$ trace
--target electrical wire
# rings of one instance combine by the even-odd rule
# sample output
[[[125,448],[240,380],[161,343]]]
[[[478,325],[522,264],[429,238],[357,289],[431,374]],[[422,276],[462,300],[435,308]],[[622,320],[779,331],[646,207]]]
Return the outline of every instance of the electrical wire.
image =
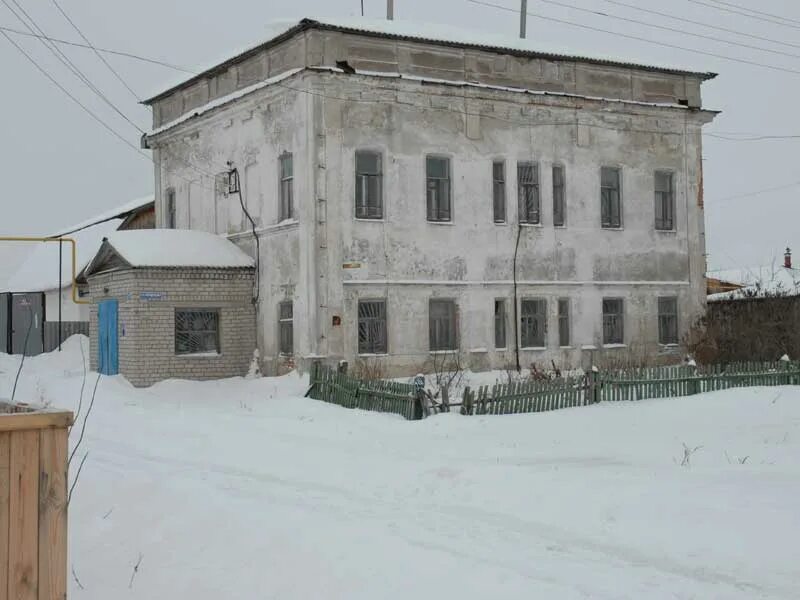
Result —
[[[241,207],[244,214],[251,224],[252,232],[255,242],[255,255],[256,267],[254,281],[253,303],[257,308],[260,292],[260,241],[256,231],[257,227],[254,220],[246,207],[241,190],[242,186],[242,181],[238,169],[234,167],[229,174],[235,174],[236,180],[236,191],[238,195]]]
[[[52,42],[48,43],[44,38],[38,38],[38,41],[43,45],[82,82],[96,95],[121,117],[142,134],[146,132],[122,111],[98,89],[84,73]],[[34,33],[31,24],[42,36],[46,36],[44,31],[16,0],[11,0],[23,15],[27,18],[31,25],[17,13],[7,0],[0,0],[25,27]]]
[[[730,141],[739,141],[743,142],[752,141],[777,140],[787,140],[800,139],[800,135],[761,135],[757,134],[746,137],[739,137],[721,134],[714,132],[706,132],[706,136],[718,139]]]
[[[141,98],[103,56],[94,47],[88,38],[77,25],[69,16],[60,5],[57,0],[51,0],[53,4],[61,14],[69,23],[94,52],[95,54],[111,72],[134,97],[139,102],[141,102]]]
[[[713,4],[699,0],[687,0],[692,3],[728,13],[735,14],[775,25],[783,26],[794,29],[800,29],[800,26],[778,20],[769,19],[761,16],[726,7]],[[728,3],[719,3],[723,5]],[[784,19],[783,17],[779,17],[780,19]]]
[[[666,18],[685,23],[696,25],[703,27],[754,39],[788,47],[800,48],[800,44],[795,44],[734,29],[724,27],[671,14],[651,9],[645,8],[617,0],[602,0],[607,3]]]
[[[159,60],[127,52],[89,45],[54,37],[43,35],[6,26],[0,26],[0,30],[22,36],[44,39],[59,44],[88,49],[107,54],[119,56],[163,67],[188,74],[193,75],[198,75],[196,71]]]
[[[718,202],[752,197],[766,193],[788,189],[795,187],[800,186],[800,181],[796,181],[791,183],[769,188],[754,191],[741,194],[724,197],[717,199]]]
[[[662,42],[651,39],[596,27],[528,11],[527,15],[541,19],[601,33],[605,33],[619,37],[698,54],[749,65],[761,67],[772,70],[796,74],[800,74],[799,70],[738,58],[679,45]],[[518,14],[519,10],[481,0],[464,0],[470,3]]]
[[[745,7],[734,3],[721,0],[710,0],[716,4],[725,5],[745,10],[749,12],[789,22],[799,24],[800,26],[800,21],[795,19],[775,14],[757,10],[750,8]]]
[[[631,23],[654,29],[666,31],[692,37],[708,40],[719,43],[723,43],[739,47],[771,53],[800,59],[800,55],[782,51],[725,39],[718,37],[688,31],[664,25],[660,25],[626,17],[612,14],[601,11],[589,9],[556,0],[539,0],[540,2],[594,15],[622,21],[627,23]]]

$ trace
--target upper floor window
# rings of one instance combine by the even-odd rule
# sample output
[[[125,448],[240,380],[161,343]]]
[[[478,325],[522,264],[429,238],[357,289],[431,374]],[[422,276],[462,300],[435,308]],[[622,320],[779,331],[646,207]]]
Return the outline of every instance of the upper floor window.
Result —
[[[165,227],[171,229],[175,229],[177,225],[176,220],[176,203],[175,188],[169,188],[166,190],[165,209]]]
[[[621,200],[620,169],[613,167],[601,167],[601,226],[605,228],[619,228],[622,226],[621,217]]]
[[[604,298],[602,301],[603,317],[603,345],[624,343],[624,308],[623,299],[619,298]]]
[[[521,312],[520,322],[521,346],[531,348],[542,348],[546,346],[546,316],[547,304],[545,299],[523,299],[520,304]]]
[[[427,180],[426,187],[427,217],[428,221],[441,222],[447,222],[452,220],[451,207],[451,184],[450,159],[445,157],[427,156],[426,161],[426,176]]]
[[[492,165],[493,191],[492,189],[493,199],[493,219],[495,223],[504,223],[506,220],[506,188],[505,165],[505,161],[494,161]]]
[[[519,162],[517,167],[519,210],[519,220],[522,223],[535,224],[540,224],[540,205],[539,182],[539,173],[538,164],[530,162]]]
[[[658,230],[673,230],[675,226],[675,214],[674,187],[673,183],[674,179],[673,173],[666,171],[656,171],[654,176],[655,210],[655,228]]]
[[[429,349],[432,351],[458,350],[457,324],[456,317],[456,305],[453,300],[433,299],[429,303]]]
[[[565,174],[564,167],[560,165],[554,165],[552,169],[553,201],[553,226],[564,226],[566,218],[565,191]]]
[[[356,151],[355,156],[355,176],[356,180],[355,203],[355,210],[356,218],[363,219],[383,219],[382,174],[382,157],[379,152],[371,151]]]
[[[279,171],[280,177],[279,200],[280,204],[279,209],[279,220],[282,221],[288,219],[294,218],[293,189],[293,154],[286,152],[279,157]]]

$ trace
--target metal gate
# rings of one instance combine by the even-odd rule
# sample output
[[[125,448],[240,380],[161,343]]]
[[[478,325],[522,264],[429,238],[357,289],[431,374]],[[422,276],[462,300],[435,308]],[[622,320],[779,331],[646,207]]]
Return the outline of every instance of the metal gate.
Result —
[[[0,293],[0,353],[10,353],[11,341],[10,343],[11,333],[11,323],[10,319],[11,305],[11,293]]]
[[[11,299],[11,354],[25,354],[29,357],[43,353],[44,311],[44,293],[32,293],[18,294],[14,293]]]

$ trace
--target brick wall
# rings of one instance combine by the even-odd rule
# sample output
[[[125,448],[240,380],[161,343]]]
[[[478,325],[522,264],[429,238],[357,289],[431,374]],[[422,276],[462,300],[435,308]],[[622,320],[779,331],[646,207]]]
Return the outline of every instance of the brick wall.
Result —
[[[89,283],[93,302],[90,315],[91,366],[96,370],[98,366],[97,323],[97,303],[106,299],[116,299],[119,303],[119,370],[134,386],[147,386],[167,378],[214,379],[246,374],[256,342],[255,314],[252,302],[253,271],[249,269],[172,269],[125,269],[91,276]],[[219,309],[220,353],[213,355],[175,355],[175,308]]]

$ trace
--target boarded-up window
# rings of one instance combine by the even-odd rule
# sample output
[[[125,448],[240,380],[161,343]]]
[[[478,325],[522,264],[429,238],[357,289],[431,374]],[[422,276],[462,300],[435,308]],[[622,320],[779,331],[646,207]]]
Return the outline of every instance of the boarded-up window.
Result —
[[[553,226],[564,226],[566,218],[565,179],[565,174],[564,167],[559,165],[554,165],[552,171],[553,199]]]
[[[176,221],[176,197],[174,188],[169,188],[166,190],[165,211],[165,227],[169,229],[175,229],[177,224]]]
[[[517,166],[519,210],[519,221],[523,223],[536,224],[540,223],[540,205],[539,182],[539,173],[538,164],[530,162],[519,162]]]
[[[368,301],[360,301],[358,305],[358,354],[383,354],[387,352],[387,325],[386,304],[385,300],[372,300]]]
[[[521,314],[520,325],[521,343],[522,347],[537,347],[541,348],[546,346],[546,310],[547,304],[545,299],[525,299],[521,301]]]
[[[456,307],[454,300],[445,300],[437,299],[429,301],[429,349],[433,351],[456,350],[458,346],[457,334]]]
[[[368,151],[358,151],[355,155],[355,175],[356,181],[355,206],[356,218],[365,219],[383,219],[382,174],[382,158],[380,152]]]
[[[570,345],[570,301],[566,298],[560,298],[558,301],[558,317],[559,345],[563,347]]]
[[[499,299],[495,300],[494,309],[495,346],[496,349],[506,348],[506,300]]]
[[[603,317],[603,344],[620,344],[624,343],[624,306],[623,299],[619,298],[604,298],[602,301]]]
[[[658,314],[659,344],[678,344],[678,328],[677,297],[658,297]]]
[[[279,335],[279,352],[284,355],[293,355],[293,303],[289,301],[279,303],[278,327]]]
[[[601,226],[605,228],[619,228],[622,226],[621,217],[621,200],[620,169],[612,167],[602,167],[601,172]]]
[[[280,178],[279,199],[280,203],[279,210],[279,220],[294,219],[293,186],[293,154],[286,152],[279,157],[279,172]]]
[[[427,182],[426,186],[427,220],[432,221],[451,221],[451,186],[450,163],[449,158],[443,157],[427,156],[426,161],[426,172]]]
[[[502,223],[506,221],[506,196],[505,165],[504,161],[494,161],[492,165],[493,189],[493,219],[495,223]]]
[[[220,353],[219,326],[219,312],[215,309],[175,309],[175,353],[181,355],[190,354]]]
[[[658,230],[673,230],[675,226],[675,218],[674,180],[673,173],[665,171],[656,171],[654,176],[655,210],[655,228]]]

